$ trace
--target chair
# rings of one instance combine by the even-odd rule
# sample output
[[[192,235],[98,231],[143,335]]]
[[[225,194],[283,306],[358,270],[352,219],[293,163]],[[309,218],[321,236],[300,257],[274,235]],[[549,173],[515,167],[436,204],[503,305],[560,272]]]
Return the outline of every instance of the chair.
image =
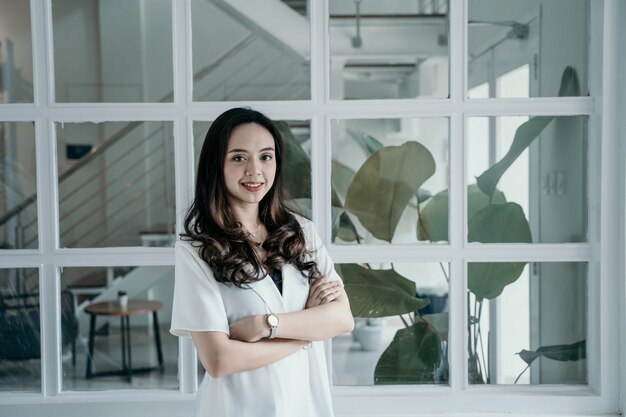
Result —
[[[34,293],[15,295],[0,295],[0,340],[0,360],[16,360],[39,359],[41,355],[41,341],[39,303],[39,293]],[[74,296],[69,290],[63,290],[61,296],[62,348],[71,343],[72,353],[72,365],[76,364],[76,339],[78,335],[78,322],[75,312]]]

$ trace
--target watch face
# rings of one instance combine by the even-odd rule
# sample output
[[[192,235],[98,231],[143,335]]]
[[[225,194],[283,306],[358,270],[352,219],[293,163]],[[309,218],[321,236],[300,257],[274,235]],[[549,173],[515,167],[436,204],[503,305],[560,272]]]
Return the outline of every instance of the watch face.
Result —
[[[278,326],[278,318],[276,315],[272,314],[271,314],[267,316],[267,321],[270,326],[274,327]]]

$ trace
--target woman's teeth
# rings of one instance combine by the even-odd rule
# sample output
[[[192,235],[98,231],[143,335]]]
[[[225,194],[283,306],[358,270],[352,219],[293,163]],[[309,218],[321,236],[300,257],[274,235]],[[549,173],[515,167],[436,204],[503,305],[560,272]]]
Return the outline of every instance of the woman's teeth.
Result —
[[[263,183],[242,183],[242,186],[247,189],[250,190],[256,190],[260,188],[262,184]]]

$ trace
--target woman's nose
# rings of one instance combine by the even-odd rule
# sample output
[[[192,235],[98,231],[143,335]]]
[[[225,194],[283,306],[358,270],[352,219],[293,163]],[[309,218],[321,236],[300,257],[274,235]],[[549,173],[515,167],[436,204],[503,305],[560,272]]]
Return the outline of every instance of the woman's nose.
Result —
[[[259,163],[255,160],[249,160],[251,161],[247,164],[246,171],[246,175],[249,176],[253,176],[260,173],[260,169]]]

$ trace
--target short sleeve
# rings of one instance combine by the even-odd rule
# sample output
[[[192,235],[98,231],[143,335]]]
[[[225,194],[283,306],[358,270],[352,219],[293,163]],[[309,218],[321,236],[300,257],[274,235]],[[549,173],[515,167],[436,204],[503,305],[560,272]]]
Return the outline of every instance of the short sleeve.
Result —
[[[206,263],[201,260],[196,249],[187,241],[178,241],[175,245],[175,278],[171,325],[170,332],[174,335],[184,337],[190,337],[190,331],[214,331],[229,334],[229,326],[223,301],[218,287],[219,283],[215,280],[212,272]]]
[[[306,219],[300,219],[301,224],[305,233],[308,248],[311,252],[314,260],[316,261],[318,268],[322,274],[328,275],[328,281],[341,281],[341,278],[334,268],[334,263],[327,251],[326,248],[317,232],[314,223]]]

